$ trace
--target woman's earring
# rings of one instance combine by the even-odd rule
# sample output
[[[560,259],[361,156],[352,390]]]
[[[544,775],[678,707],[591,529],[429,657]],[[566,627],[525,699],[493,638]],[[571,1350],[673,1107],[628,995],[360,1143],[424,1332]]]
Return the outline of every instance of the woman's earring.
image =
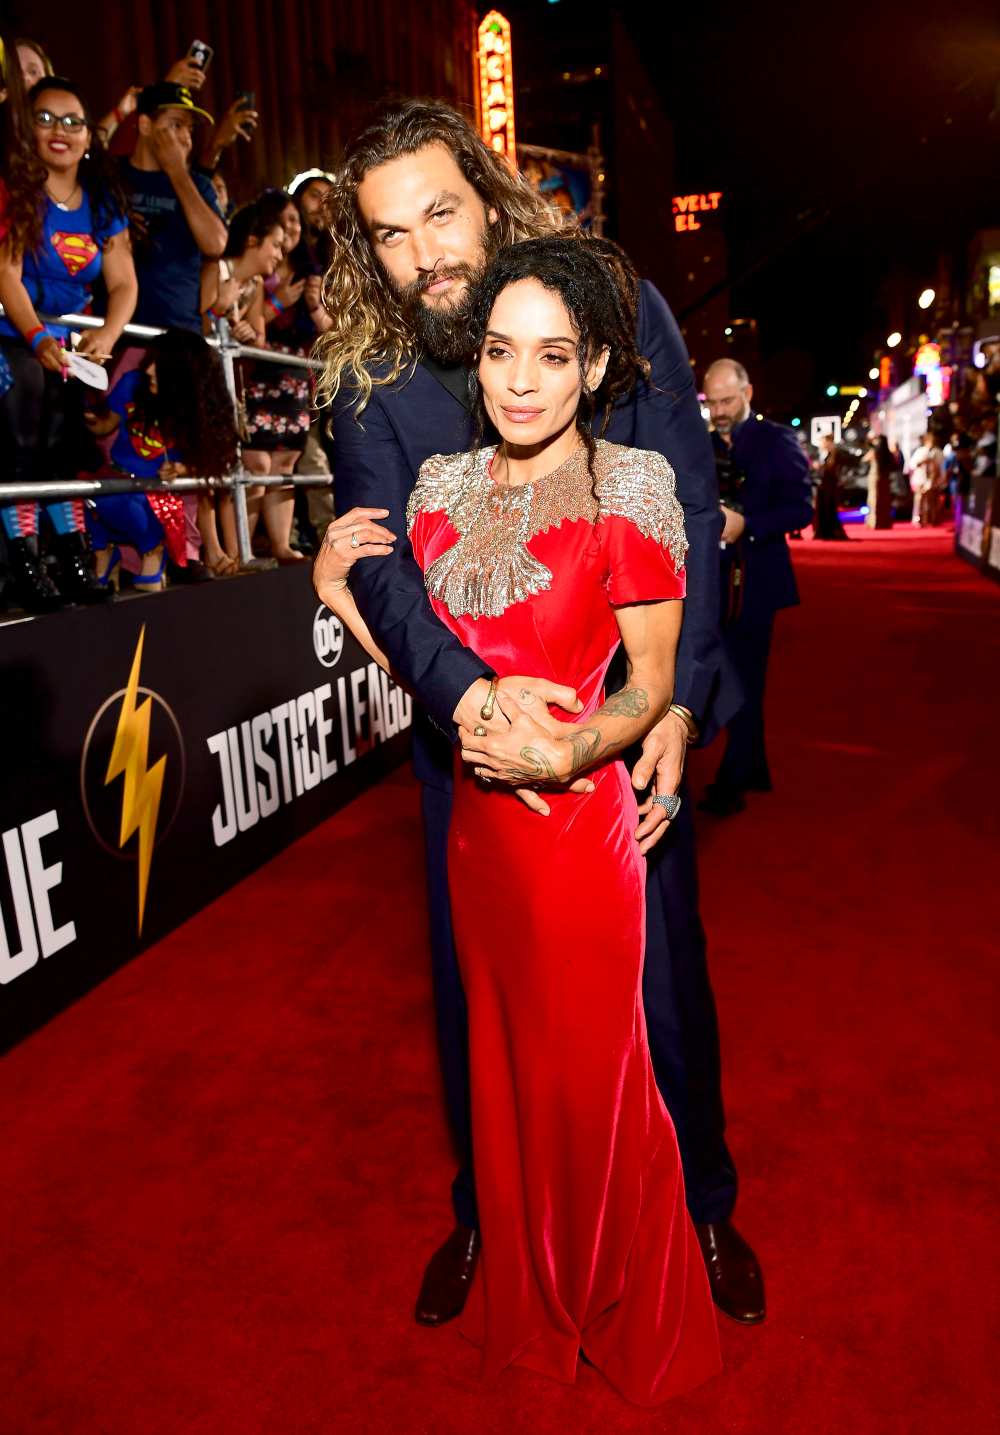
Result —
[[[90,153],[89,148],[85,153],[83,157],[86,160],[90,158]]]

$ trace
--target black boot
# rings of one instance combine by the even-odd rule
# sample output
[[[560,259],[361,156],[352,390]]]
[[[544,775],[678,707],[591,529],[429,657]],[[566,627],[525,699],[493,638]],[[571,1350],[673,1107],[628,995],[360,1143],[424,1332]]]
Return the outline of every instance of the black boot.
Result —
[[[65,601],[47,573],[37,554],[37,541],[35,537],[7,539],[8,552],[9,580],[6,592],[13,604],[33,613],[53,612],[65,606]]]
[[[110,586],[101,584],[92,569],[89,548],[82,532],[55,535],[52,548],[58,559],[59,587],[66,601],[82,604],[98,604],[107,602],[113,595]]]

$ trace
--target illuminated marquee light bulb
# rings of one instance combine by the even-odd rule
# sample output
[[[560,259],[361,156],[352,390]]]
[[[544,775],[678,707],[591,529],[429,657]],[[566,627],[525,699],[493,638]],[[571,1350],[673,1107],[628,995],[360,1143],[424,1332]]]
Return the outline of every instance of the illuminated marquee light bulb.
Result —
[[[880,372],[878,367],[873,367],[868,372],[868,376],[870,380],[874,381],[879,379]]]
[[[887,347],[891,349],[897,347],[902,341],[902,334],[898,331],[893,331],[888,336],[886,340]]]
[[[934,289],[928,287],[923,290],[919,296],[917,302],[918,306],[921,310],[925,310],[931,307],[934,302],[936,295]]]

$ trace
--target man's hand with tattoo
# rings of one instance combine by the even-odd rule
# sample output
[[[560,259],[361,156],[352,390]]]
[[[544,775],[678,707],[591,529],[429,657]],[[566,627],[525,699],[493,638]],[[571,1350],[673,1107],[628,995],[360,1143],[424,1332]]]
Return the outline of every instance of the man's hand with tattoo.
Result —
[[[553,736],[573,725],[562,722],[548,713],[549,704],[569,713],[579,713],[583,707],[572,687],[533,677],[511,676],[498,680],[498,693],[503,694],[503,700],[495,703],[493,719],[483,720],[480,711],[489,696],[490,685],[487,679],[477,680],[466,692],[455,711],[454,719],[460,731],[465,728],[471,733],[476,726],[486,726],[490,734],[502,734],[509,730],[510,722],[505,709],[523,712],[533,719],[538,729]],[[550,806],[533,787],[515,785],[516,794],[530,809],[543,816],[550,815]],[[570,783],[569,790],[580,793],[592,790],[593,784],[583,778]]]
[[[479,776],[526,791],[537,787],[559,789],[579,782],[584,771],[615,756],[639,740],[649,737],[667,716],[673,688],[673,660],[682,611],[679,603],[665,602],[623,606],[615,611],[628,661],[629,678],[625,688],[609,697],[590,717],[581,723],[564,724],[532,711],[532,704],[513,703],[502,682],[498,690],[496,705],[509,726],[457,714],[463,760],[475,768]],[[645,853],[662,833],[666,819],[662,805],[643,804],[640,849]],[[644,744],[643,761],[651,758],[650,769],[663,762],[663,780],[670,780],[673,729],[668,727],[652,744]],[[474,735],[477,724],[488,728],[486,737]]]

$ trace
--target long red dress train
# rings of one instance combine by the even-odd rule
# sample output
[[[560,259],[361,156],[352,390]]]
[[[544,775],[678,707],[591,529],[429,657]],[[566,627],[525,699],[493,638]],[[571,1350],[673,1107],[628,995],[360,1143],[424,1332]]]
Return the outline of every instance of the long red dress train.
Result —
[[[483,1374],[491,1377],[513,1361],[570,1382],[581,1350],[629,1400],[648,1406],[700,1383],[719,1369],[718,1339],[706,1272],[686,1207],[676,1135],[652,1077],[641,998],[645,864],[635,842],[636,804],[623,764],[612,760],[592,771],[593,794],[549,793],[550,817],[536,816],[512,794],[481,786],[458,759],[449,850],[449,876],[456,943],[469,1011],[474,1163],[483,1242],[481,1272],[470,1296],[463,1330],[483,1348]],[[619,640],[613,605],[683,597],[683,522],[669,465],[658,455],[600,443],[593,484],[582,449],[552,474],[521,488],[498,490],[491,477],[492,450],[427,460],[410,501],[410,537],[438,617],[500,674],[522,673],[575,685],[587,716],[602,702],[605,672]]]

